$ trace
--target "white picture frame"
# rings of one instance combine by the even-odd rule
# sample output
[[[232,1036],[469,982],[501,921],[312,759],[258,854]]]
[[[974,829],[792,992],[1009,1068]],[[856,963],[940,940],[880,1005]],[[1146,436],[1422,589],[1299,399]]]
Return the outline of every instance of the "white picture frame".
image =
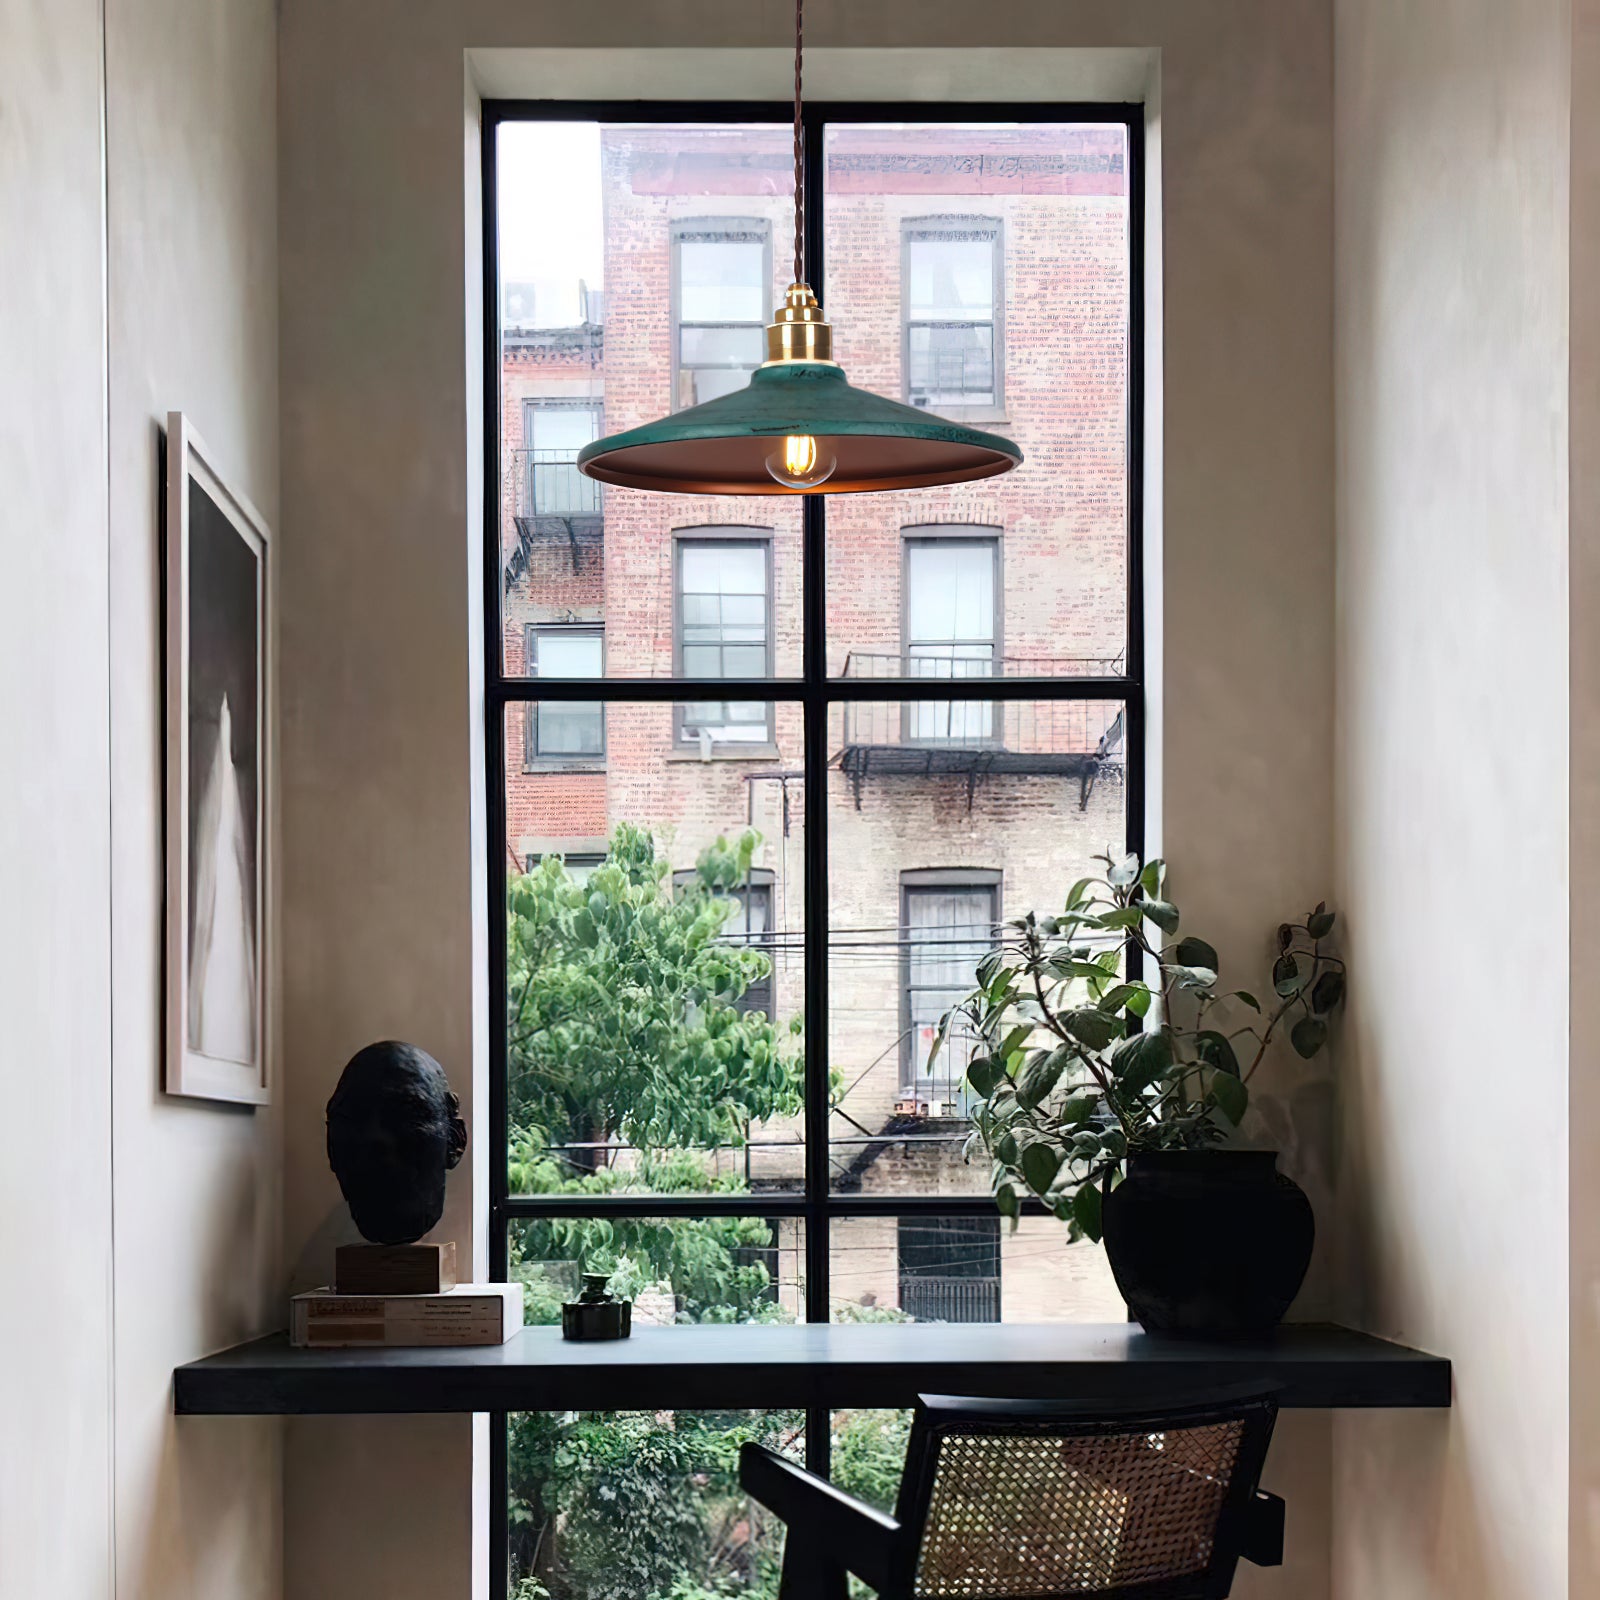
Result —
[[[168,414],[165,447],[165,892],[165,1090],[171,1094],[253,1105],[270,1103],[267,975],[271,944],[270,872],[272,635],[269,529],[246,497],[226,484],[211,456],[183,412]]]

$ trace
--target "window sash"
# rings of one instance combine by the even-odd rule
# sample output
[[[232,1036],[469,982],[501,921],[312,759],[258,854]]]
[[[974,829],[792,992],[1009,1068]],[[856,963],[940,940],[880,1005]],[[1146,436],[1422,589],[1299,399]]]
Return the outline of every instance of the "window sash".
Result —
[[[601,763],[606,753],[604,701],[541,701],[530,702],[526,736],[528,760],[537,763]],[[535,623],[528,626],[527,660],[529,677],[547,676],[570,678],[604,678],[604,627],[545,626]],[[593,647],[582,651],[573,648],[582,645]]]
[[[773,675],[772,543],[770,538],[702,537],[689,533],[677,536],[674,563],[675,676],[712,683],[721,677],[748,681]],[[698,744],[707,735],[715,745],[770,745],[773,741],[773,704],[765,701],[735,701],[702,696],[680,704],[676,716],[679,743]]]

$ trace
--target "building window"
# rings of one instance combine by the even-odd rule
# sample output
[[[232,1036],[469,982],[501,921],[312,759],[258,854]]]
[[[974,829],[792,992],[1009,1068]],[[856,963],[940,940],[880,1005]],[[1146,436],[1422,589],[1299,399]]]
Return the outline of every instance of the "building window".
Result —
[[[526,765],[602,766],[605,754],[605,709],[602,701],[531,701],[527,707]],[[527,628],[527,660],[529,677],[600,678],[604,675],[604,633],[600,626],[550,625],[533,624]]]
[[[774,873],[769,869],[753,868],[746,881],[724,892],[723,898],[733,903],[720,935],[723,940],[762,950],[771,962],[767,975],[752,984],[734,1005],[744,1015],[759,1013],[773,1019],[775,998]],[[674,872],[674,886],[681,891],[696,881],[699,876],[692,868]]]
[[[600,436],[602,410],[597,403],[531,398],[524,403],[524,447],[521,454],[519,491],[523,508],[519,514],[533,516],[561,516],[597,515],[600,511],[600,484],[578,472],[577,457],[582,448]]]
[[[899,1309],[919,1321],[978,1323],[1001,1321],[1000,1221],[997,1215],[965,1217],[900,1217],[898,1224]]]
[[[997,534],[945,529],[908,530],[903,543],[903,651],[905,676],[920,678],[987,678],[995,675],[1000,658],[1001,613],[1000,546]],[[967,744],[991,742],[994,732],[994,704],[986,701],[919,701],[908,704],[903,715],[912,742]]]
[[[740,529],[732,536],[708,529],[677,536],[675,552],[675,676],[693,680],[762,679],[772,675],[772,632],[771,539],[761,530]],[[761,700],[703,700],[680,705],[677,714],[679,743],[703,746],[766,747],[773,743],[772,704]]]
[[[953,217],[918,219],[905,223],[903,249],[904,363],[906,400],[914,406],[967,415],[999,412],[1002,402],[1000,305],[1003,299],[1002,231],[998,220]]]
[[[994,947],[999,917],[1000,873],[988,870],[960,870],[947,873],[916,871],[902,874],[902,1013],[903,1033],[901,1099],[904,1109],[921,1115],[946,1116],[966,1114],[968,1094],[964,1079],[973,1043],[965,1034],[954,1034],[929,1067],[933,1044],[940,1018],[974,989],[977,963]]]
[[[675,356],[674,409],[689,407],[742,388],[765,357],[765,327],[771,316],[771,228],[762,218],[713,218],[678,222],[673,225]]]

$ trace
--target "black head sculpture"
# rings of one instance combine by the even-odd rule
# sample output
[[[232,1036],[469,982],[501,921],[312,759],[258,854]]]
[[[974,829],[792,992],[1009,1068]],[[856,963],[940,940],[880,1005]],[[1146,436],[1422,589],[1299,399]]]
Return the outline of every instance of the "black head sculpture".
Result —
[[[409,1044],[389,1040],[364,1047],[347,1064],[327,1108],[328,1159],[359,1231],[371,1243],[394,1245],[414,1242],[436,1225],[443,1211],[447,1171],[457,1165],[467,1145],[467,1131],[443,1069],[429,1054]]]

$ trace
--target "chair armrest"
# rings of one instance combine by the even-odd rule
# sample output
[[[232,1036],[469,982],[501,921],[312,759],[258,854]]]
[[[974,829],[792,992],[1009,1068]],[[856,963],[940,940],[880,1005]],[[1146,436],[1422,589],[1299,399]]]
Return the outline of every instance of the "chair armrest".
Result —
[[[746,1492],[785,1523],[791,1537],[803,1537],[827,1552],[828,1559],[880,1592],[888,1585],[891,1563],[901,1530],[899,1522],[762,1446],[747,1441],[740,1453],[740,1482]]]
[[[1285,1503],[1279,1496],[1257,1490],[1247,1508],[1244,1540],[1241,1555],[1257,1567],[1281,1566],[1284,1559]]]

